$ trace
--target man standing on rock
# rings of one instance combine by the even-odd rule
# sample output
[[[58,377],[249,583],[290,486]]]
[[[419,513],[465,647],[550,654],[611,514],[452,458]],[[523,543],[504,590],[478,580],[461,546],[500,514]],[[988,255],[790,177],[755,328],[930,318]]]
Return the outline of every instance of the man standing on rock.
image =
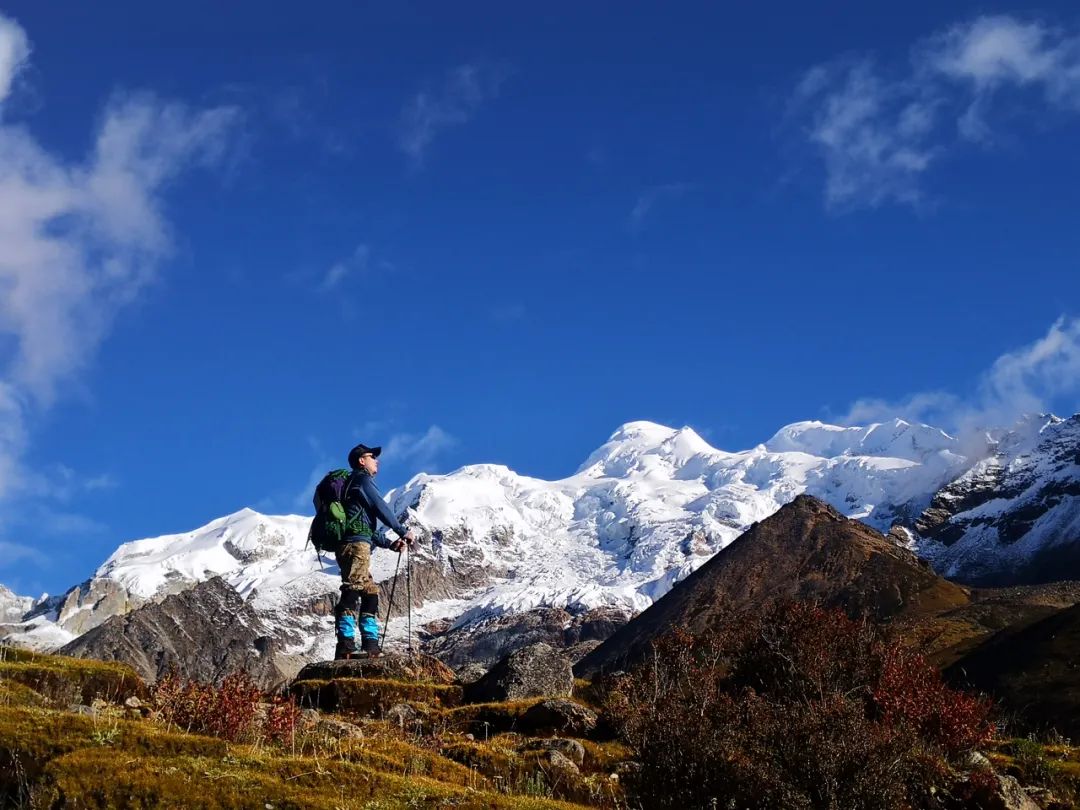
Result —
[[[384,501],[373,480],[378,472],[380,448],[359,444],[350,451],[348,461],[352,472],[347,482],[342,498],[348,525],[359,527],[354,533],[344,539],[335,554],[342,578],[341,595],[335,613],[337,644],[334,659],[357,658],[356,634],[361,635],[361,648],[370,658],[380,654],[378,615],[379,590],[371,575],[370,564],[372,545],[399,552],[417,542],[413,532],[403,527]],[[394,531],[400,538],[391,542],[377,526],[378,520]]]

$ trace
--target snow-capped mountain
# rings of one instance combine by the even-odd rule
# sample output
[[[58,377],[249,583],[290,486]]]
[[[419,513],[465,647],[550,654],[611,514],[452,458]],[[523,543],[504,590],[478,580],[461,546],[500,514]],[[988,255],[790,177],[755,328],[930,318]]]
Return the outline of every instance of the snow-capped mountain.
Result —
[[[445,553],[481,559],[485,566],[508,573],[471,604],[470,615],[526,610],[541,605],[579,610],[610,605],[642,610],[744,531],[805,491],[822,499],[886,532],[897,517],[919,514],[937,489],[966,469],[967,461],[956,452],[956,441],[942,431],[900,421],[863,428],[839,428],[814,421],[786,426],[765,444],[736,454],[715,449],[690,428],[677,430],[644,421],[623,425],[568,478],[549,482],[522,476],[503,466],[474,465],[445,476],[420,475],[389,496],[396,511],[413,510],[422,525],[446,529]]]
[[[1030,476],[1057,475],[1065,488],[1076,472],[1062,461],[1029,461],[1061,453],[1037,450],[1044,445],[1065,448],[1077,427],[1075,419],[993,436],[997,455],[977,463],[962,456],[957,440],[940,430],[899,420],[865,427],[838,427],[817,422],[799,422],[783,428],[765,443],[738,453],[716,449],[688,427],[678,430],[645,421],[624,424],[572,474],[555,482],[527,477],[501,465],[475,464],[445,475],[419,475],[386,496],[396,512],[421,530],[427,541],[414,558],[414,624],[451,631],[541,608],[581,614],[591,610],[632,613],[646,608],[746,530],[802,493],[813,495],[880,530],[918,524],[929,539],[909,535],[915,545],[944,560],[942,548],[965,547],[936,536],[926,515],[941,514],[942,497],[961,481],[1006,480],[986,472],[1026,457]],[[82,585],[33,609],[9,637],[45,648],[67,642],[108,619],[219,576],[245,600],[287,654],[299,660],[326,656],[332,648],[331,614],[339,583],[336,565],[325,557],[321,565],[305,542],[309,519],[301,516],[265,516],[246,509],[190,532],[125,543]],[[373,557],[376,580],[392,579],[396,555],[378,550]],[[1071,493],[1055,489],[1039,503],[1059,506]],[[394,619],[388,637],[402,639],[402,619]],[[442,529],[442,542],[430,544],[434,529]]]
[[[898,421],[861,428],[840,428],[816,422],[789,424],[764,444],[736,454],[715,449],[690,428],[677,430],[645,421],[624,424],[569,477],[551,482],[528,477],[498,465],[471,465],[446,475],[420,475],[387,496],[396,512],[406,514],[425,531],[443,529],[443,543],[420,551],[417,562],[451,579],[464,570],[480,571],[469,588],[430,586],[431,596],[413,620],[449,619],[457,624],[544,606],[579,611],[605,607],[641,611],[758,520],[765,518],[803,491],[821,497],[849,514],[885,529],[900,516],[921,513],[935,491],[967,468],[954,440],[938,429]],[[306,541],[307,517],[267,516],[244,509],[191,532],[129,542],[120,546],[87,581],[40,609],[21,634],[25,641],[48,647],[71,640],[107,619],[220,575],[299,656],[325,655],[332,641],[328,616],[340,582],[332,560],[320,565]],[[392,577],[395,554],[374,554],[374,577],[382,581]]]
[[[1041,582],[1080,576],[1080,414],[1064,420],[1054,416],[1027,417],[1011,430],[987,435],[992,453],[935,495],[929,509],[918,520],[916,528],[921,538],[917,548],[943,575],[973,584],[996,585]]]

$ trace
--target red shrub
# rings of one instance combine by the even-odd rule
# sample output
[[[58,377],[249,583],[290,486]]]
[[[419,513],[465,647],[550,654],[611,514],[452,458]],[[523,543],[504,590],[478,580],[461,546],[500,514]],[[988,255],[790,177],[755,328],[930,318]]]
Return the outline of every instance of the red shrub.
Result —
[[[152,703],[163,720],[191,732],[211,735],[234,741],[250,738],[255,730],[262,694],[246,672],[229,673],[219,686],[193,681],[182,681],[174,673],[162,678],[152,690]]]
[[[817,808],[935,807],[947,782],[945,762],[989,738],[988,704],[947,688],[935,670],[905,648],[887,645],[872,625],[849,620],[842,612],[789,603],[754,621],[725,622],[723,632],[694,637],[679,630],[655,642],[651,657],[631,674],[616,680],[607,697],[606,718],[635,750],[643,766],[636,789],[644,806],[684,808],[710,806]]]
[[[905,723],[914,727],[925,740],[942,748],[953,759],[989,741],[993,735],[993,727],[988,721],[991,705],[990,701],[954,690],[944,683],[939,672],[920,655],[906,647],[897,645],[889,648],[884,654],[881,671],[873,690],[873,698],[881,713],[882,722],[890,725]]]
[[[270,741],[281,744],[293,742],[301,710],[297,703],[294,695],[290,694],[286,696],[279,694],[272,698],[266,715],[265,728],[266,735]]]

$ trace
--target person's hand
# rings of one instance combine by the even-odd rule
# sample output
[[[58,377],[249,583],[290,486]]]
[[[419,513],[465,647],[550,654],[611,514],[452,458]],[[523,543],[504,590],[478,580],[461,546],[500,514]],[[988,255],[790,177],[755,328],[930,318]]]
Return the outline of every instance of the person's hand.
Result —
[[[400,553],[404,550],[405,546],[405,541],[399,539],[392,542],[389,547],[389,550],[394,551]]]
[[[410,547],[414,547],[418,544],[418,540],[415,535],[412,529],[408,529],[406,533],[403,538],[404,542],[408,543]]]

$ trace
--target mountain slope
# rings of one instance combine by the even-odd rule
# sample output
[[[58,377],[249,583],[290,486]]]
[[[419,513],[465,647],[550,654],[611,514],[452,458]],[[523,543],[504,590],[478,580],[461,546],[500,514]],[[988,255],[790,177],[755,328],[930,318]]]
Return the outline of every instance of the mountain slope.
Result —
[[[1050,416],[1026,418],[1012,430],[990,438],[993,452],[938,492],[914,526],[919,536],[918,551],[946,576],[979,586],[1045,582],[1080,577],[1080,414],[1065,420]]]
[[[1036,730],[1052,727],[1074,740],[1080,733],[1080,604],[1071,606],[1020,630],[1000,634],[961,659],[945,672],[951,679],[962,686],[991,693],[1019,716],[1018,726]]]
[[[745,613],[758,613],[776,602],[790,600],[811,601],[844,609],[851,616],[865,616],[881,621],[903,614],[935,613],[969,603],[968,591],[939,577],[911,552],[859,522],[851,520],[820,500],[803,495],[753,527],[641,615],[627,624],[579,663],[575,670],[580,676],[620,668],[642,658],[652,640],[678,626],[698,634]]]

